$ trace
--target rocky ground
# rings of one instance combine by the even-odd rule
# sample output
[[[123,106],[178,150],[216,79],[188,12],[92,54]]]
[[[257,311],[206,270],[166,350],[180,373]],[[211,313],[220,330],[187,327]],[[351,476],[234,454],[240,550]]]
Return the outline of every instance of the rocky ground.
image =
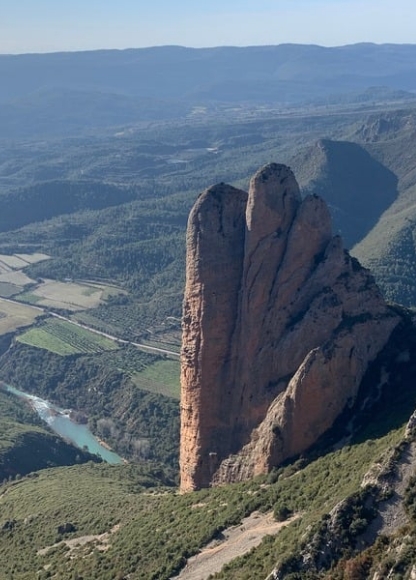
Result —
[[[189,559],[186,566],[179,575],[171,579],[174,580],[205,580],[212,574],[219,572],[225,564],[238,557],[243,555],[253,548],[259,545],[262,540],[266,535],[278,533],[280,529],[288,525],[300,516],[295,515],[291,518],[283,522],[277,522],[274,518],[272,513],[264,514],[257,512],[253,512],[250,516],[246,518],[237,526],[230,527],[222,533],[220,538],[211,542],[197,555]]]

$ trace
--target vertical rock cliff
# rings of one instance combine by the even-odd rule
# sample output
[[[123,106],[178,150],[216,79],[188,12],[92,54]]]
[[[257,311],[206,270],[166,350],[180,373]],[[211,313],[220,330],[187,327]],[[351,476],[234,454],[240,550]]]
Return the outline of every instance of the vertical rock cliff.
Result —
[[[302,200],[294,174],[284,165],[270,164],[259,171],[250,182],[249,194],[224,184],[211,187],[200,196],[190,214],[187,233],[187,265],[183,320],[183,342],[181,368],[181,489],[186,491],[224,482],[240,480],[265,472],[282,461],[305,450],[327,430],[346,406],[354,402],[362,378],[369,364],[383,347],[399,319],[383,300],[370,274],[344,251],[340,238],[332,236],[330,215],[325,203],[314,195]]]

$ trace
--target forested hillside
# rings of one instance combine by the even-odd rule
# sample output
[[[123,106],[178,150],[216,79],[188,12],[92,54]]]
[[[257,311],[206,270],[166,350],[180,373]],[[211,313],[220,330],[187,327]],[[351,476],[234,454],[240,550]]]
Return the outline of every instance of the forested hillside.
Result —
[[[415,215],[416,175],[413,144],[416,136],[416,115],[414,110],[406,110],[370,118],[367,123],[358,129],[355,136],[372,155],[397,175],[398,179],[397,187],[399,194],[395,202],[390,205],[382,215],[379,221],[369,233],[354,249],[355,255],[368,267],[372,270],[389,299],[410,306],[415,306],[416,298],[414,282],[415,278]]]

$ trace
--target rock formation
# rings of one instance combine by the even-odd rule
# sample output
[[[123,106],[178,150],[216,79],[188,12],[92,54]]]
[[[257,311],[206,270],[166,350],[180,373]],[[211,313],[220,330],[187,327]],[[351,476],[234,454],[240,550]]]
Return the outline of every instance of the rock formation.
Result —
[[[305,450],[327,430],[346,406],[354,402],[362,378],[369,364],[385,345],[399,318],[385,303],[371,275],[343,249],[341,239],[332,235],[330,215],[325,203],[316,196],[308,196],[302,201],[298,185],[290,168],[270,163],[251,179],[249,194],[224,184],[211,187],[200,196],[190,214],[187,233],[186,285],[184,302],[181,374],[181,489],[186,491],[224,482],[241,480],[267,471],[284,460]]]

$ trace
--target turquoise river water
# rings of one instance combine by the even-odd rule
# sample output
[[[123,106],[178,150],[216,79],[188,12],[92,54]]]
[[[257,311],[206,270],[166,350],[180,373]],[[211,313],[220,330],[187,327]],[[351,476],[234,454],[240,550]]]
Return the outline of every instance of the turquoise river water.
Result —
[[[109,450],[100,443],[89,430],[87,425],[77,423],[70,418],[70,411],[62,409],[51,403],[36,396],[24,392],[12,386],[3,383],[4,389],[20,398],[28,400],[40,417],[43,420],[49,425],[52,430],[62,437],[80,448],[87,448],[90,453],[97,454],[105,461],[110,464],[117,464],[122,463],[123,459],[115,453]]]

